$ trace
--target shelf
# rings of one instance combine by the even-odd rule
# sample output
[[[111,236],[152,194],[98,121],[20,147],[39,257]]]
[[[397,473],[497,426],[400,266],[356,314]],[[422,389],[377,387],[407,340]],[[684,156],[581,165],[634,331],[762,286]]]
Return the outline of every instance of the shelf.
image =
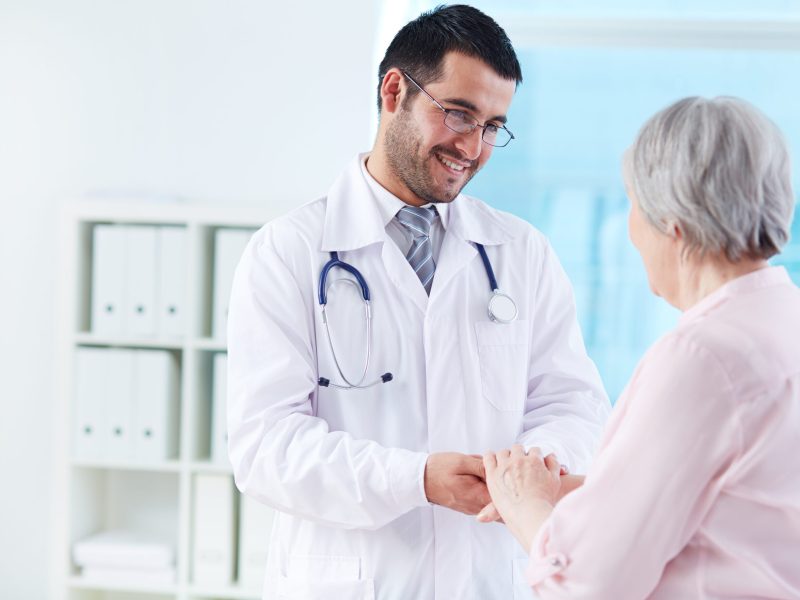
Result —
[[[166,350],[182,350],[184,347],[184,341],[179,339],[159,339],[99,336],[90,332],[75,333],[75,344],[81,346],[104,346],[130,348],[163,349]]]
[[[242,587],[237,583],[206,584],[192,582],[196,528],[193,517],[199,502],[194,488],[203,475],[224,479],[232,494],[231,510],[213,509],[209,520],[225,519],[235,547],[241,526],[236,516],[241,497],[233,488],[231,465],[211,460],[219,440],[212,441],[212,435],[224,435],[224,374],[217,365],[228,350],[219,318],[220,299],[230,292],[217,290],[219,280],[225,280],[239,251],[224,254],[216,242],[226,228],[255,230],[270,218],[261,207],[253,210],[172,204],[159,206],[130,203],[81,203],[66,207],[64,222],[64,318],[60,339],[64,356],[60,384],[63,416],[60,429],[60,490],[67,506],[57,520],[53,539],[63,557],[69,557],[75,543],[100,531],[123,530],[163,533],[174,544],[176,569],[175,581],[132,579],[117,581],[89,573],[87,579],[68,558],[59,570],[59,592],[55,597],[61,600],[258,600],[262,590]],[[148,329],[149,335],[93,326],[92,302],[95,270],[95,227],[100,224],[125,226],[183,227],[186,272],[182,328]],[[113,411],[116,419],[129,418],[135,423],[140,409],[154,420],[160,404],[143,401],[155,397],[156,387],[145,395],[138,392],[156,379],[138,375],[138,358],[134,359],[131,378],[122,380],[113,361],[94,363],[83,360],[88,355],[167,354],[178,370],[168,375],[169,383],[169,428],[177,444],[151,456],[154,462],[142,462],[136,449],[130,453],[74,450],[79,417],[94,406]],[[79,393],[94,392],[96,405],[79,404]],[[168,279],[160,269],[156,286],[163,286]],[[236,549],[231,556],[233,572],[238,572]],[[97,388],[76,385],[89,381]],[[253,516],[253,523],[267,527]]]
[[[189,588],[189,594],[194,597],[213,598],[236,600],[260,600],[262,594],[260,590],[247,590],[235,586],[225,587],[206,588],[206,587],[193,586]]]
[[[72,459],[71,466],[78,468],[116,470],[129,471],[136,471],[162,473],[176,473],[180,471],[180,462],[176,460],[150,464],[134,462],[114,462],[92,461],[80,460]]]
[[[236,206],[226,203],[222,211],[218,205],[195,202],[143,202],[139,197],[112,201],[94,201],[78,200],[64,207],[69,217],[77,221],[96,223],[130,223],[164,225],[179,225],[213,227],[258,228],[277,215],[274,207],[266,208],[262,203],[251,206],[242,205]]]
[[[227,341],[208,337],[195,338],[190,340],[172,338],[168,339],[139,338],[120,336],[102,336],[89,332],[75,333],[75,344],[81,346],[100,346],[176,350],[183,350],[187,345],[198,350],[214,351],[223,352],[227,351]]]
[[[198,338],[192,341],[192,345],[195,349],[213,351],[227,351],[227,341],[213,338]]]
[[[232,474],[232,468],[230,465],[226,465],[204,461],[197,461],[192,463],[190,468],[194,472],[200,473],[223,474]]]
[[[73,589],[111,591],[130,592],[159,595],[172,595],[176,594],[178,590],[178,586],[174,584],[170,585],[152,585],[129,583],[122,583],[116,584],[105,581],[99,581],[87,580],[80,576],[73,576],[68,581],[69,587]]]

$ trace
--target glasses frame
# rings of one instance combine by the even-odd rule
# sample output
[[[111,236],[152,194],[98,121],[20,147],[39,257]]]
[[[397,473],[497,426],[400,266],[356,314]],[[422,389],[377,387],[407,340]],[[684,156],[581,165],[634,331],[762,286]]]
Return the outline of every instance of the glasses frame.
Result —
[[[400,69],[400,72],[424,94],[444,113],[444,119],[443,124],[450,130],[463,135],[469,135],[478,128],[482,129],[481,140],[488,145],[499,148],[507,146],[515,137],[513,133],[504,125],[497,125],[489,123],[482,124],[476,119],[462,110],[456,109],[448,109],[443,106],[404,70]],[[447,117],[452,113],[460,113],[472,120],[473,122],[470,127],[469,131],[459,131],[450,127],[447,123]],[[485,139],[486,127],[490,125],[505,130],[510,138],[503,144],[493,144]]]

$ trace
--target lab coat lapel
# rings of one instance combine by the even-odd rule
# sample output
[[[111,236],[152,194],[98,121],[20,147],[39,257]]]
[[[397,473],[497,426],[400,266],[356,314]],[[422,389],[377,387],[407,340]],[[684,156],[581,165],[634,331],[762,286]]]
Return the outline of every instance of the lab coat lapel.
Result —
[[[360,163],[367,156],[362,154],[352,161],[328,191],[323,233],[320,250],[324,252],[338,251],[342,252],[362,248],[374,243],[382,242],[386,239],[385,228],[370,189],[361,172]]]
[[[421,283],[403,254],[393,241],[388,237],[380,213],[368,184],[364,179],[361,169],[361,162],[367,157],[361,153],[340,176],[328,192],[323,235],[320,248],[322,252],[338,251],[343,252],[360,249],[375,243],[382,243],[381,258],[388,278],[400,293],[410,298],[415,305],[424,313],[427,309],[428,297]]]
[[[474,246],[454,232],[447,231],[444,238],[440,252],[439,261],[436,267],[432,289],[431,296],[435,297],[444,290],[452,278],[478,254]]]
[[[439,257],[431,295],[436,296],[443,291],[456,274],[473,260],[477,259],[478,253],[474,243],[486,245],[498,245],[510,240],[513,236],[500,220],[497,215],[482,203],[468,196],[460,195],[450,204],[448,227]]]
[[[427,309],[429,299],[424,287],[406,258],[394,242],[387,238],[382,250],[382,258],[385,268],[390,280],[400,293],[406,296],[424,313]]]

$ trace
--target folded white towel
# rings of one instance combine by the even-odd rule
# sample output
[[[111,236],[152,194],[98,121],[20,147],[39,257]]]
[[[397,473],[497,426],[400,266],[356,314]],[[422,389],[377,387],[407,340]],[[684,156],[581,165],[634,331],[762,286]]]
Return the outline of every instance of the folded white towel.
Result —
[[[112,530],[97,533],[75,543],[73,547],[73,559],[76,565],[83,567],[114,567],[126,569],[140,568],[151,569],[167,568],[173,566],[175,562],[174,542],[158,535],[124,530]]]
[[[167,585],[175,583],[175,567],[145,569],[141,568],[124,568],[84,566],[81,574],[84,582],[105,585]]]

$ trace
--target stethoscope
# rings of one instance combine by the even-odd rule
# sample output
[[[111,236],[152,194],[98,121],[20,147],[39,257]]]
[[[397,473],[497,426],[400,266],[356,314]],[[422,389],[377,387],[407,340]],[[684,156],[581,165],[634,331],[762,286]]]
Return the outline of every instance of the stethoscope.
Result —
[[[318,384],[322,387],[334,387],[340,389],[366,389],[381,383],[386,383],[393,380],[393,374],[388,371],[372,382],[364,383],[371,357],[371,322],[370,291],[365,279],[355,267],[339,259],[338,252],[332,250],[330,260],[323,266],[319,278],[318,297],[327,338],[333,360],[339,375],[345,383],[344,385],[337,384],[324,377],[319,377]],[[367,349],[363,369],[359,378],[355,381],[351,381],[345,376],[337,358],[326,315],[327,297],[327,277],[333,268],[340,268],[351,274],[356,280],[340,279],[333,283],[343,282],[352,285],[358,289],[363,300],[367,327]],[[475,243],[489,280],[491,294],[487,307],[488,318],[497,324],[508,324],[515,321],[518,313],[516,305],[512,298],[499,290],[493,269],[483,245]]]

